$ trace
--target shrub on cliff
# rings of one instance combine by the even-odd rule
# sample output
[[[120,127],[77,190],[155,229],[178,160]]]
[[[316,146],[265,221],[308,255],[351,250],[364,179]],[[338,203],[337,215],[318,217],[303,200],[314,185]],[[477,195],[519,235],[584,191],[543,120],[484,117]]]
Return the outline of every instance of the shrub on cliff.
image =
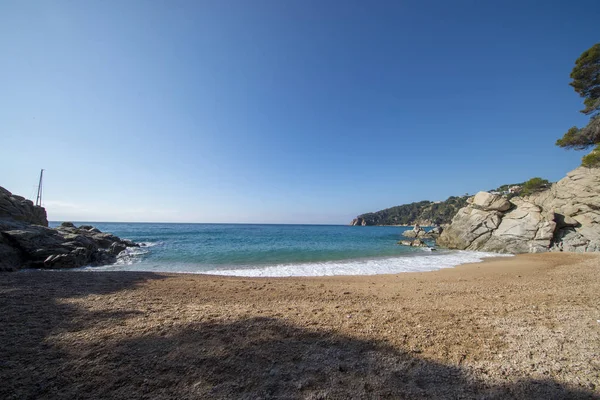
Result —
[[[590,115],[590,121],[587,126],[581,128],[573,127],[566,132],[564,136],[556,141],[556,145],[565,148],[580,150],[588,149],[594,146],[597,146],[593,152],[583,158],[582,165],[590,167],[600,167],[599,157],[600,147],[600,43],[597,43],[588,50],[584,51],[576,61],[570,76],[573,80],[570,84],[579,95],[584,98],[584,103],[585,107],[581,112],[586,115]]]
[[[546,189],[550,186],[550,182],[548,180],[538,177],[534,177],[524,183],[521,192],[520,191],[521,196],[529,195]]]
[[[600,145],[598,145],[591,153],[587,155],[582,158],[582,165],[589,168],[599,168],[600,166]]]

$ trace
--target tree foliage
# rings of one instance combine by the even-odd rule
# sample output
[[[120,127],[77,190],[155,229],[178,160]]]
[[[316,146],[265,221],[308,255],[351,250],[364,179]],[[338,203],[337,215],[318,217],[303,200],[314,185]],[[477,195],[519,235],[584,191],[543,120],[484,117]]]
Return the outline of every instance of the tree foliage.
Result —
[[[449,223],[458,210],[466,205],[467,197],[450,196],[447,200],[440,202],[422,201],[389,208],[379,211],[360,215],[358,218],[363,218],[367,225],[414,225],[415,223],[424,224],[442,224]]]
[[[532,194],[546,189],[550,186],[550,182],[548,180],[538,177],[534,177],[524,183],[522,187],[521,195],[523,196]]]
[[[584,51],[576,61],[570,76],[573,80],[570,84],[579,95],[584,98],[584,103],[585,107],[581,112],[590,116],[590,121],[587,126],[581,128],[573,127],[566,132],[563,137],[557,140],[556,145],[565,148],[580,150],[587,149],[596,145],[600,144],[600,43],[597,43],[588,50]],[[593,153],[599,151],[596,148]]]
[[[582,165],[589,168],[596,168],[600,167],[600,145],[598,145],[592,152],[582,158]]]
[[[584,98],[584,103],[585,107],[581,112],[587,115],[596,115],[600,110],[600,43],[597,43],[587,50],[583,52],[576,62],[570,76],[573,80],[570,84],[579,95]]]
[[[562,138],[557,140],[556,145],[564,148],[568,148],[578,150],[584,150],[600,143],[600,116],[595,116],[586,127],[580,129],[576,127],[572,127]]]

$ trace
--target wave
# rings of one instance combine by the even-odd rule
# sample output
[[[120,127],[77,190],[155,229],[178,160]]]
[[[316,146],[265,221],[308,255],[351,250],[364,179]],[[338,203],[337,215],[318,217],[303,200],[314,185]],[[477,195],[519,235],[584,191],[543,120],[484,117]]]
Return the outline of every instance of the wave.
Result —
[[[157,241],[159,242],[140,242],[138,243],[140,247],[153,247],[158,245],[162,243],[163,242]]]
[[[481,262],[486,257],[512,256],[505,254],[463,251],[457,251],[442,254],[359,260],[349,260],[329,262],[273,265],[269,266],[231,269],[214,269],[206,271],[169,271],[173,272],[189,272],[205,274],[218,275],[252,277],[291,277],[314,276],[355,275],[366,275],[393,274],[405,272],[420,272],[437,270],[445,268],[451,268],[461,264]]]
[[[129,247],[124,250],[117,255],[117,261],[112,265],[130,265],[141,262],[143,256],[151,252],[148,250],[146,250],[142,247]]]

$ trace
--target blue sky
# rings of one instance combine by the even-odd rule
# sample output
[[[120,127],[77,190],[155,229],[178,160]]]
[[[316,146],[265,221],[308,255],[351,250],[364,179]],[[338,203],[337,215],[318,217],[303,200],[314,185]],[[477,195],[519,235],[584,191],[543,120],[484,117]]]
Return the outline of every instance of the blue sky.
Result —
[[[553,143],[572,125],[585,125],[581,100],[569,85],[569,74],[578,55],[600,40],[598,2],[535,1],[277,1],[0,1],[0,185],[25,197],[33,194],[40,168],[45,168],[45,205],[51,220],[309,223],[347,223],[358,214],[423,199],[438,200],[539,176],[556,181],[578,165],[583,153],[556,148]]]

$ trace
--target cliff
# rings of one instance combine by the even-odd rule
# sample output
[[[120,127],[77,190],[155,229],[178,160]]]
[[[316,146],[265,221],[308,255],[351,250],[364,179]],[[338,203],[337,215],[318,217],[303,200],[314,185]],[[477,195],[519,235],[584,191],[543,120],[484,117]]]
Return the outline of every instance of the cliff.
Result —
[[[56,229],[49,228],[45,208],[34,206],[31,202],[0,187],[0,271],[12,271],[24,268],[70,268],[88,265],[104,265],[116,262],[118,255],[128,247],[138,246],[130,241],[121,239],[108,233],[103,233],[91,226],[84,226],[76,227],[71,223],[66,222]]]
[[[518,253],[556,251],[566,251],[583,252],[600,251],[600,169],[594,169],[579,167],[545,191],[521,198],[517,197],[508,200],[498,195],[482,192],[469,199],[466,207],[460,209],[438,240],[438,245],[456,249],[488,251],[504,253]]]
[[[458,210],[466,205],[467,197],[459,197],[451,196],[447,200],[440,202],[422,201],[393,207],[379,211],[360,215],[352,221],[350,225],[359,225],[363,226],[374,225],[413,225],[417,224],[425,226],[443,224],[449,223]]]
[[[44,226],[48,227],[48,222],[46,212],[43,207],[36,206],[30,201],[21,196],[15,195],[2,187],[0,187],[0,219],[7,218],[32,224]]]

